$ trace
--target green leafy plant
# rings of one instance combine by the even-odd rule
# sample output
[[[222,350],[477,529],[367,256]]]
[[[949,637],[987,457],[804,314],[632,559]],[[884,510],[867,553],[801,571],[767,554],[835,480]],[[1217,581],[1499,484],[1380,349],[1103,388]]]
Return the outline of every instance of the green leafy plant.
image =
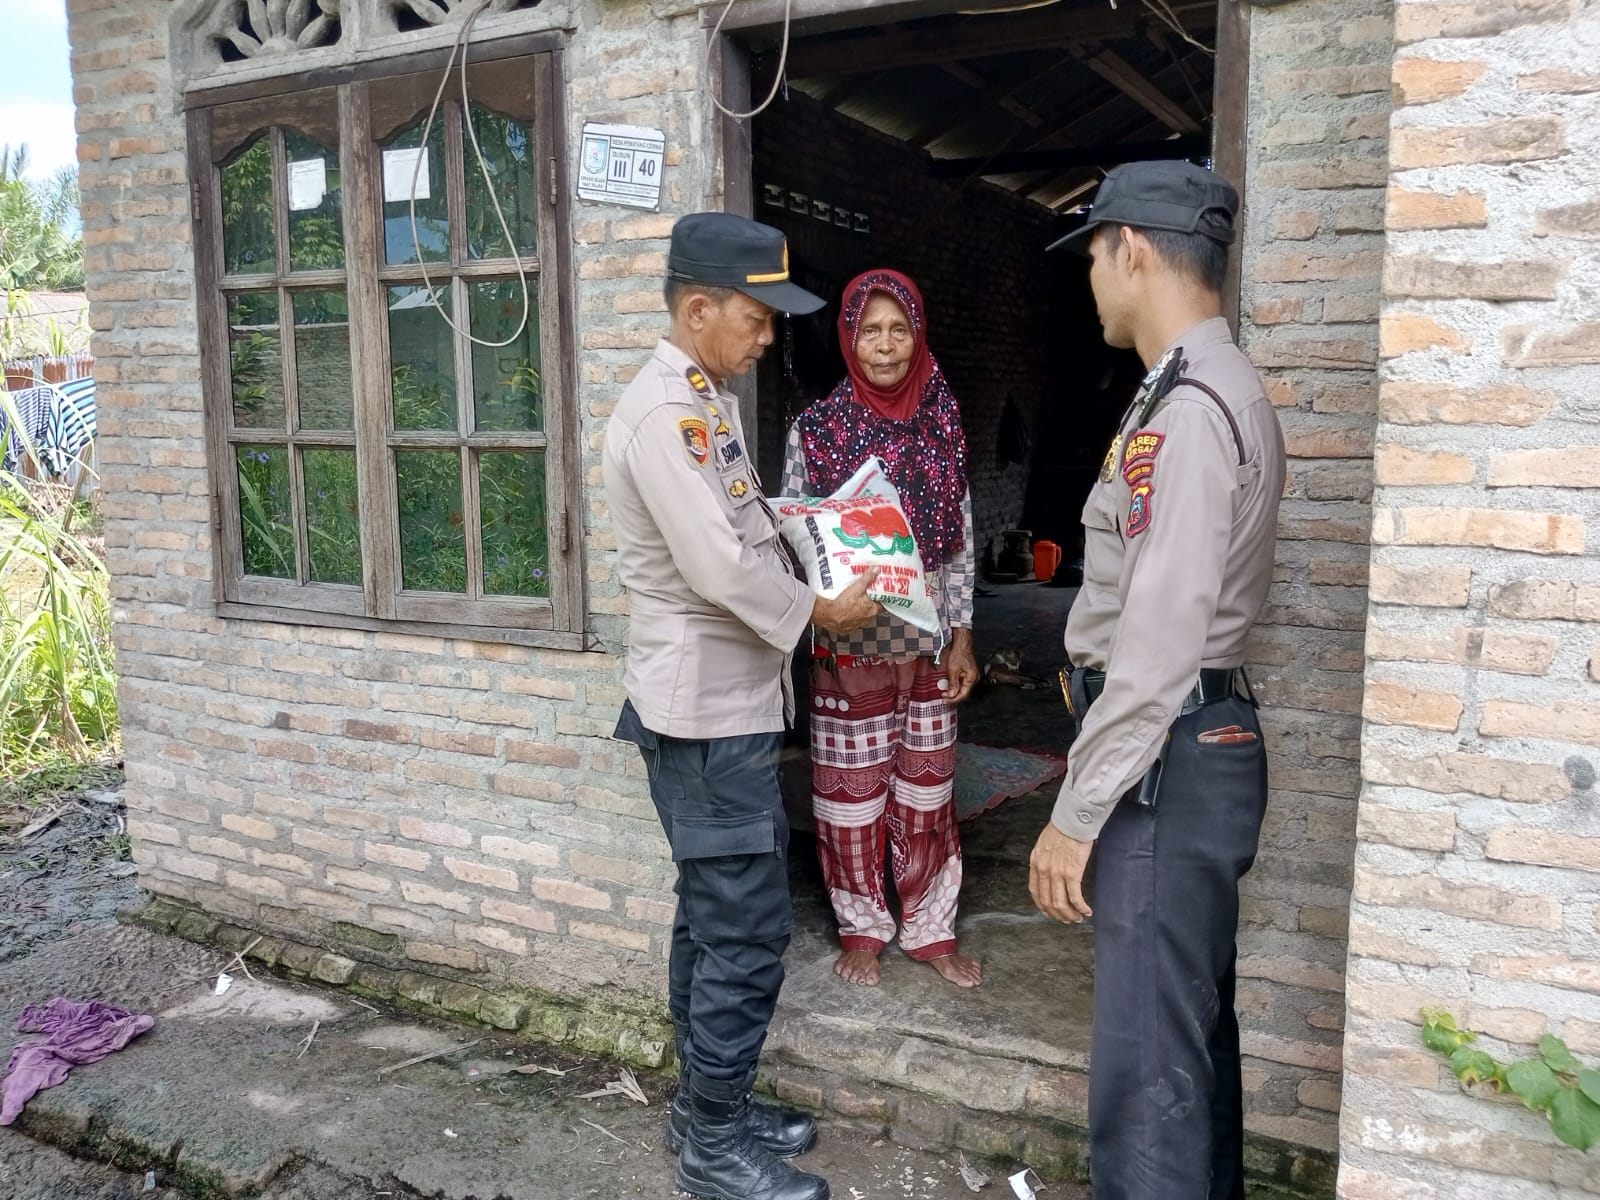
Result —
[[[1568,1145],[1586,1151],[1600,1139],[1600,1070],[1583,1066],[1560,1037],[1546,1034],[1539,1042],[1539,1058],[1506,1064],[1476,1046],[1478,1033],[1459,1028],[1453,1015],[1443,1010],[1424,1010],[1422,1040],[1426,1047],[1447,1057],[1457,1078],[1468,1087],[1483,1086],[1496,1093],[1508,1093],[1517,1097],[1531,1111],[1547,1114],[1556,1137]]]
[[[77,494],[28,481],[0,471],[0,768],[31,760],[42,750],[57,749],[76,760],[88,760],[118,736],[116,685],[110,634],[109,576],[96,547],[73,528],[82,512]],[[14,426],[20,427],[17,411],[6,393],[0,393],[0,406]],[[25,456],[37,462],[37,449],[25,443]]]
[[[75,229],[79,200],[77,169],[67,166],[45,183],[32,183],[24,178],[28,164],[27,146],[12,149],[9,145],[0,148],[0,287],[45,290],[79,290],[84,284],[84,250],[81,236]]]

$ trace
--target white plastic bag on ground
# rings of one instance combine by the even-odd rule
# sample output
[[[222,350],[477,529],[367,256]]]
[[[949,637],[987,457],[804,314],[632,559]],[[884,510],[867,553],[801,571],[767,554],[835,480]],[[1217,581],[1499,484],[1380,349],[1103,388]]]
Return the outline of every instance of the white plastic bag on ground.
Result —
[[[897,492],[877,457],[869,458],[847,482],[830,497],[785,498],[776,502],[781,532],[803,563],[809,583],[817,593],[832,598],[844,591],[857,576],[875,565],[881,573],[868,594],[894,616],[934,636],[942,633],[933,581],[929,579]]]

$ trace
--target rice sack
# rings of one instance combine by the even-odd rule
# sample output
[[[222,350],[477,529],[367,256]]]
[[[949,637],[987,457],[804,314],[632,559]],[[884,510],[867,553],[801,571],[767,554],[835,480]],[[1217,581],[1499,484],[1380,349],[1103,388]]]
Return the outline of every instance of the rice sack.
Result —
[[[896,617],[925,632],[937,635],[942,633],[933,581],[928,579],[916,541],[903,511],[898,492],[889,479],[879,458],[870,458],[832,496],[787,498],[776,501],[781,533],[803,563],[811,587],[821,595],[834,598],[871,567],[878,567],[881,573],[867,595]]]

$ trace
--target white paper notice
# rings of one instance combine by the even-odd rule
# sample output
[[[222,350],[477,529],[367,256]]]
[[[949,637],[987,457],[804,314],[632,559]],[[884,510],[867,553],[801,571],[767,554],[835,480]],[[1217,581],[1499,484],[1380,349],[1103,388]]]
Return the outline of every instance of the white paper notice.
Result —
[[[430,199],[429,164],[427,147],[387,150],[383,152],[383,189],[385,203],[405,203],[412,199],[425,200]],[[416,186],[413,192],[413,178]]]
[[[583,131],[578,187],[580,199],[654,210],[659,209],[665,149],[665,133],[653,129],[616,125],[586,124]]]
[[[288,161],[289,207],[291,211],[305,211],[320,207],[326,194],[327,175],[325,160],[320,159]]]

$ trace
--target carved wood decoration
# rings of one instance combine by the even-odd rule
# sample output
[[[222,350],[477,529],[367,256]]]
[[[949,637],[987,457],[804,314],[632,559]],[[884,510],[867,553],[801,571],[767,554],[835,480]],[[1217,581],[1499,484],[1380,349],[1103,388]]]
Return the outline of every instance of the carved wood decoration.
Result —
[[[217,41],[225,43],[245,59],[252,60],[293,54],[298,51],[335,44],[341,35],[340,0],[234,0],[216,34]]]
[[[398,20],[403,19],[401,14],[408,14],[429,25],[443,24],[460,15],[469,13],[481,0],[388,0]],[[533,9],[540,0],[490,0],[485,10],[490,14]]]

